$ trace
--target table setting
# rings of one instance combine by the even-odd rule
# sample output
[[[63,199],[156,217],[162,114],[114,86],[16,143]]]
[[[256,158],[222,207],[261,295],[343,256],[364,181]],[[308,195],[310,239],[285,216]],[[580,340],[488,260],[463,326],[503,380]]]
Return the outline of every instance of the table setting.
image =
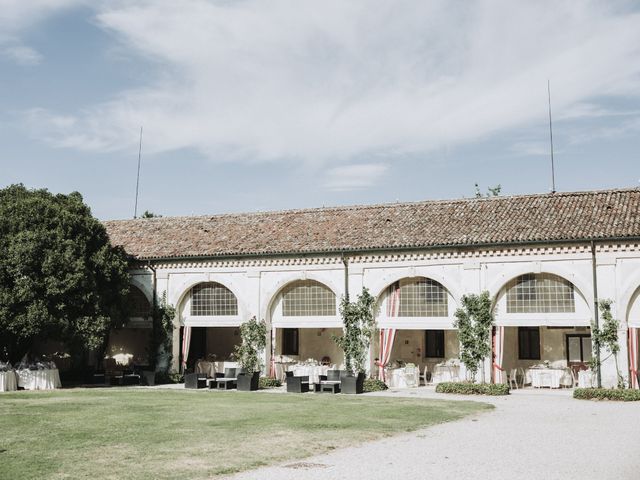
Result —
[[[532,387],[537,388],[545,388],[558,389],[562,385],[572,385],[573,382],[570,371],[565,367],[555,367],[545,364],[541,364],[530,367],[526,372],[526,382],[530,382]]]
[[[293,376],[299,377],[300,376],[309,376],[309,383],[320,383],[320,376],[326,376],[328,371],[333,368],[330,366],[321,364],[317,361],[313,359],[308,359],[307,361],[290,366],[288,371],[293,372]]]
[[[17,390],[17,380],[15,371],[9,362],[4,363],[0,361],[0,392],[4,392],[13,391]]]
[[[446,382],[452,382],[460,380],[460,362],[456,359],[450,359],[450,360],[436,364],[433,368],[432,376],[432,380],[434,384]]]
[[[29,363],[21,362],[15,370],[15,374],[17,381],[17,387],[27,390],[47,390],[61,388],[61,383],[58,369],[54,362],[50,361],[37,361]]]
[[[419,368],[413,364],[407,364],[403,367],[393,368],[386,369],[386,375],[387,383],[390,388],[410,388],[419,386]]]

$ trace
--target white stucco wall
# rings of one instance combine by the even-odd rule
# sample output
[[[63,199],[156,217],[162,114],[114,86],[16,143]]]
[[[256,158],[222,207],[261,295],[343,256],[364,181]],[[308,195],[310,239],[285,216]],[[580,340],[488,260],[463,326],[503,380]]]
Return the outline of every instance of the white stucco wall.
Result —
[[[589,326],[594,315],[591,253],[587,246],[542,246],[534,248],[525,248],[419,252],[407,253],[400,252],[375,255],[354,255],[349,258],[349,285],[351,296],[356,295],[364,285],[376,296],[381,295],[388,286],[399,279],[421,276],[434,279],[444,285],[449,293],[449,315],[445,318],[418,319],[414,318],[379,318],[380,326],[408,330],[428,328],[451,329],[455,310],[463,294],[488,290],[496,302],[496,323],[513,326],[524,323],[530,325]],[[268,327],[341,328],[340,317],[321,317],[291,320],[278,315],[278,296],[283,287],[294,280],[313,279],[327,285],[336,295],[338,302],[344,293],[344,268],[340,257],[301,257],[214,261],[156,263],[158,299],[165,292],[170,303],[179,307],[175,325],[228,326],[237,325],[254,315],[267,321]],[[627,356],[626,337],[627,321],[640,325],[640,307],[637,291],[640,286],[640,253],[635,246],[619,245],[597,247],[598,297],[614,299],[614,313],[621,321],[620,337],[621,341],[620,364],[627,376]],[[527,314],[526,318],[506,314],[502,292],[505,284],[520,274],[551,272],[573,282],[576,293],[576,312],[572,314],[536,315]],[[203,281],[215,281],[228,287],[238,297],[239,315],[234,318],[195,318],[188,316],[188,293],[191,287]],[[148,270],[132,271],[137,286],[150,296],[152,278]],[[610,384],[616,380],[613,360],[609,359],[602,366],[603,383]],[[174,360],[177,366],[179,330],[174,333]],[[487,360],[486,375],[490,374]]]

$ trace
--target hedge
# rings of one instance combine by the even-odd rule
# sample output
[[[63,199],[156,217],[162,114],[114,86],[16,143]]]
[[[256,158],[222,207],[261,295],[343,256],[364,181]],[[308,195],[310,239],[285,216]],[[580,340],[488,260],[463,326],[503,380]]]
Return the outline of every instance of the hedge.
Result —
[[[282,382],[279,380],[275,378],[267,377],[260,377],[259,382],[259,389],[273,388],[282,386]]]
[[[573,395],[574,399],[593,400],[631,401],[640,401],[640,390],[622,389],[592,388],[575,388]]]
[[[374,392],[387,390],[388,386],[382,381],[378,379],[371,379],[369,378],[364,380],[363,389],[364,393],[370,392]]]
[[[465,382],[445,382],[437,384],[436,393],[444,393],[468,395],[488,395],[492,396],[509,395],[510,390],[508,384],[481,384]]]

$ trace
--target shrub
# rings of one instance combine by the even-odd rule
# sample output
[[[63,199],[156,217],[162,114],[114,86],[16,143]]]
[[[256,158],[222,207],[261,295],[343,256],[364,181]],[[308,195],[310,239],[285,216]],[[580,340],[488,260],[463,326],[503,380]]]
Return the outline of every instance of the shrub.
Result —
[[[282,386],[282,382],[279,380],[275,378],[265,377],[260,377],[259,382],[259,388],[262,389],[273,388]]]
[[[510,390],[508,384],[480,384],[465,382],[445,382],[437,384],[436,388],[436,393],[447,393],[467,395],[488,395],[492,396],[509,395]]]
[[[179,373],[173,372],[156,372],[155,383],[159,385],[162,384],[175,384],[184,383],[184,375]]]
[[[592,388],[575,388],[573,395],[574,399],[593,400],[631,401],[640,401],[640,390],[622,389]]]
[[[388,387],[382,380],[376,379],[372,379],[368,378],[364,380],[363,389],[364,393],[370,392],[383,391],[388,389]]]

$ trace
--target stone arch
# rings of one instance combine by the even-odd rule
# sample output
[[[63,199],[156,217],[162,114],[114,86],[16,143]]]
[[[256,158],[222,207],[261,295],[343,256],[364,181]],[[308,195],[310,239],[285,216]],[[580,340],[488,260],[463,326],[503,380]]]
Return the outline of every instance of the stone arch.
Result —
[[[325,286],[335,294],[337,305],[342,294],[342,290],[327,276],[320,275],[314,272],[304,272],[302,273],[293,273],[282,278],[269,287],[265,295],[260,308],[262,314],[262,318],[267,318],[271,319],[272,309],[281,292],[288,286],[298,281],[313,280]]]
[[[172,293],[170,303],[176,307],[176,312],[180,319],[181,325],[183,320],[180,314],[182,304],[195,286],[202,283],[208,283],[212,282],[217,283],[223,286],[233,293],[237,301],[238,309],[238,317],[243,318],[248,317],[248,312],[245,303],[238,294],[238,288],[234,281],[222,275],[206,274],[200,274],[191,276],[183,281]]]
[[[522,265],[511,266],[506,273],[501,276],[488,285],[488,290],[492,299],[493,307],[495,306],[499,296],[511,281],[523,275],[530,274],[543,274],[545,273],[555,275],[571,283],[576,291],[585,301],[590,313],[593,314],[593,306],[587,295],[593,293],[592,287],[588,285],[573,272],[569,269],[561,266],[551,264],[542,266],[544,268],[536,268],[530,264]]]

